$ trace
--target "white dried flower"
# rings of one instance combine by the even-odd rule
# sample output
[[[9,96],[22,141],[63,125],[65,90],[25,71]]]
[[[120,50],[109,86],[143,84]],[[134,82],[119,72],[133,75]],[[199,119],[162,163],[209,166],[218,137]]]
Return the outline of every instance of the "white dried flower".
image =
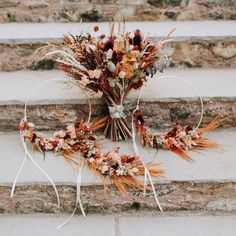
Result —
[[[91,163],[95,161],[95,159],[94,158],[90,158],[89,161]]]
[[[139,172],[138,168],[134,167],[133,169],[132,167],[132,172],[135,173]]]
[[[34,128],[36,126],[31,122],[29,122],[28,125],[30,128]]]
[[[178,136],[179,134],[179,138],[182,138],[186,136],[186,132],[184,131],[180,131],[182,132],[179,132]]]
[[[119,76],[119,78],[124,79],[126,75],[126,72],[122,71],[120,71]]]
[[[114,79],[110,80],[109,81],[109,86],[113,88],[113,86],[114,88],[116,84]]]
[[[48,143],[45,144],[45,148],[48,150],[52,150],[53,149],[53,145],[52,144],[48,142]]]
[[[66,136],[66,132],[62,130],[59,131],[54,133],[54,137],[61,138],[65,137]]]
[[[77,138],[76,137],[75,126],[76,125],[72,124],[67,126],[67,130],[70,134],[70,137],[73,139]]]
[[[109,167],[106,165],[103,166],[101,171],[103,172],[101,173],[106,173],[104,172],[108,171]]]
[[[139,65],[136,61],[134,64],[134,69],[137,70],[139,66]]]
[[[116,172],[117,176],[122,175],[123,175],[124,171],[120,169],[116,170]]]
[[[107,59],[111,59],[113,54],[113,50],[111,49],[109,49],[106,53],[106,55]]]

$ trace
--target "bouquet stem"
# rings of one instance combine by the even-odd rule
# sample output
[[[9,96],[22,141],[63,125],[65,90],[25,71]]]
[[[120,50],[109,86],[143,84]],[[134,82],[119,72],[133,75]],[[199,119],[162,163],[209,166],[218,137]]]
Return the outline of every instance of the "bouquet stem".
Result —
[[[123,111],[124,111],[124,108],[122,104],[122,99],[119,97],[115,99],[110,96],[109,97],[107,94],[102,96],[102,97],[106,103],[109,110],[109,115],[106,116],[91,124],[90,128],[94,131],[98,130],[102,128],[104,129],[103,133],[105,137],[114,141],[128,140],[128,139],[132,138],[132,133],[129,126],[128,125],[126,120],[126,116]]]
[[[132,136],[132,134],[129,128],[125,119],[126,118],[120,117],[122,118],[113,118],[110,116],[107,121],[107,123],[104,130],[104,136],[112,140],[113,141],[129,140]]]

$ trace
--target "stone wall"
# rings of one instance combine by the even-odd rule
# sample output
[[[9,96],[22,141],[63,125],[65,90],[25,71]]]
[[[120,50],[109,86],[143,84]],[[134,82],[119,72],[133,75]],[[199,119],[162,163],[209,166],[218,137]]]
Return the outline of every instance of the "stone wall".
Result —
[[[150,127],[156,129],[168,129],[172,127],[173,123],[177,122],[183,125],[187,123],[193,126],[199,121],[200,113],[199,100],[190,99],[175,99],[171,98],[162,100],[160,99],[153,102],[141,102],[140,109],[145,112],[145,118]],[[28,105],[28,115],[31,121],[37,125],[37,129],[42,130],[57,130],[66,126],[66,124],[78,122],[81,119],[86,119],[88,112],[88,106],[83,104],[47,104],[43,105]],[[236,127],[236,99],[218,97],[212,100],[204,99],[204,116],[202,121],[202,125],[205,126],[209,124],[215,117],[228,117],[224,122],[224,127]],[[20,121],[23,117],[24,107],[23,105],[0,105],[0,131],[7,131],[18,130]],[[101,99],[97,100],[92,100],[93,120],[108,114],[107,108],[103,104]],[[135,106],[134,102],[128,101],[125,106],[125,114],[127,114],[128,122],[131,122],[132,113]]]
[[[236,182],[198,182],[191,181],[179,182],[173,181],[169,183],[156,185],[156,190],[161,204],[163,208],[164,212],[181,211],[194,211],[201,210],[218,212],[216,211],[236,213],[236,201],[235,197],[236,191]],[[0,192],[1,196],[0,203],[0,213],[16,214],[43,213],[69,213],[73,211],[76,191],[75,186],[67,185],[57,185],[58,190],[61,197],[61,206],[59,210],[56,204],[56,197],[53,188],[47,185],[24,185],[16,188],[15,196],[11,199],[10,194],[11,187],[7,186],[0,186]],[[104,195],[104,191],[103,186],[98,186],[82,186],[81,195],[86,213],[91,214],[109,214],[128,212],[137,214],[139,212],[151,212],[155,211],[156,216],[158,213],[156,203],[152,192],[148,192],[144,197],[142,190],[136,190],[128,188],[130,195],[130,199],[122,197],[121,193],[113,186],[108,186],[107,194]],[[76,212],[80,214],[79,208]]]
[[[223,37],[219,38],[213,37],[202,37],[198,38],[190,37],[184,38],[177,38],[170,42],[171,47],[174,48],[174,52],[172,56],[172,62],[171,67],[182,68],[193,68],[197,67],[222,68],[226,67],[231,68],[236,68],[236,42],[235,37]],[[53,60],[49,59],[42,59],[48,49],[44,47],[49,43],[61,44],[61,40],[55,40],[48,40],[42,43],[39,39],[38,42],[32,41],[24,42],[12,41],[0,43],[0,70],[5,71],[12,71],[25,69],[38,70],[46,70],[56,68],[57,66]],[[54,50],[52,46],[50,50]],[[205,60],[202,60],[203,56]],[[38,50],[40,48],[43,50]]]
[[[83,21],[110,21],[114,16],[123,15],[127,21],[152,21],[175,20],[236,20],[236,0],[135,0],[137,1],[131,0],[0,0],[0,23],[13,22],[77,22],[83,19]]]

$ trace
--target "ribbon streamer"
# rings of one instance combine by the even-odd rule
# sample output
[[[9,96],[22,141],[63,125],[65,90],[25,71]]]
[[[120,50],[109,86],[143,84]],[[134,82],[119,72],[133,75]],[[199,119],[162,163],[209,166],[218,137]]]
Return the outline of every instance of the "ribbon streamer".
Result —
[[[151,185],[155,200],[156,200],[157,205],[161,212],[163,212],[163,210],[158,199],[155,189],[152,179],[152,178],[146,165],[146,164],[142,158],[140,157],[143,165],[144,167],[144,190],[143,192],[145,197],[146,193],[147,179],[148,176]],[[137,156],[140,156],[139,151],[135,140],[136,134],[135,135],[134,120],[134,113],[139,109],[139,105],[137,104],[136,108],[133,112],[132,119],[132,133],[133,147],[134,151]],[[138,103],[140,99],[140,97],[139,96]]]
[[[76,183],[77,183],[76,186],[76,204],[74,209],[71,215],[69,215],[71,216],[56,228],[59,229],[63,227],[65,225],[71,220],[75,213],[78,206],[79,204],[83,217],[87,217],[86,216],[82,203],[81,198],[81,190],[82,176],[82,172],[83,166],[84,164],[82,160],[82,163],[78,170],[77,180]]]
[[[29,157],[32,162],[37,168],[49,181],[52,185],[56,194],[57,200],[57,205],[59,209],[60,206],[60,200],[58,191],[55,184],[51,178],[49,176],[38,164],[33,158],[28,150],[24,137],[22,133],[23,132],[20,132],[22,144],[25,151],[25,154]],[[24,122],[24,119],[22,119],[22,122]]]
[[[12,188],[11,191],[11,195],[9,196],[13,197],[14,195],[15,190],[16,186],[16,183],[19,177],[19,176],[21,173],[26,161],[27,155],[26,151],[24,157],[24,158],[17,173],[13,182]]]

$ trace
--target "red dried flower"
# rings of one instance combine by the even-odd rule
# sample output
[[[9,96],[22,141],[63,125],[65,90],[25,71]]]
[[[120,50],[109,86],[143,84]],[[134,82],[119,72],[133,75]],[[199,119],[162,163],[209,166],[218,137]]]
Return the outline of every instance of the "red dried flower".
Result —
[[[132,88],[136,90],[140,88],[141,86],[142,88],[143,82],[141,79],[139,80],[135,83],[133,84]]]
[[[99,31],[99,27],[98,26],[94,26],[93,30],[96,32]]]
[[[120,52],[116,53],[118,52],[113,51],[112,60],[114,64],[118,64],[117,63],[122,61],[123,59],[123,57],[124,53]]]
[[[88,140],[95,141],[96,140],[94,136],[90,136],[89,135]]]
[[[140,46],[141,47],[142,38],[141,35],[140,30],[137,29],[134,34],[133,40],[132,41],[134,46],[138,46],[140,50],[141,50]]]
[[[106,36],[107,35],[103,34],[99,36],[100,39],[104,39]]]
[[[113,49],[114,43],[113,39],[109,39],[104,45],[104,46],[103,50],[106,51],[110,50],[108,49]]]

